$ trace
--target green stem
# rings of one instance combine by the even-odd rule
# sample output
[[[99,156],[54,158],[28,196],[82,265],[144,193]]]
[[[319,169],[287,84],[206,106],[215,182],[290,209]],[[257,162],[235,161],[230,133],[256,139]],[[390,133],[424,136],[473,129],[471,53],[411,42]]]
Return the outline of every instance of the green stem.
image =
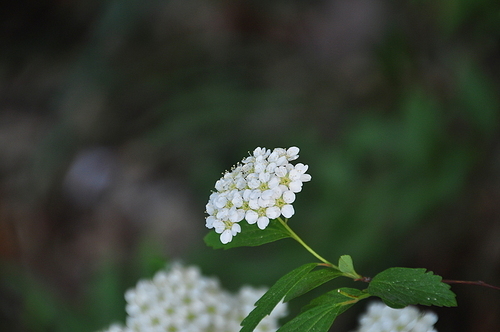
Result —
[[[298,242],[308,251],[315,257],[330,267],[339,270],[339,268],[335,265],[331,263],[318,254],[303,241],[288,225],[282,218],[277,218],[284,228],[289,232],[290,236]]]

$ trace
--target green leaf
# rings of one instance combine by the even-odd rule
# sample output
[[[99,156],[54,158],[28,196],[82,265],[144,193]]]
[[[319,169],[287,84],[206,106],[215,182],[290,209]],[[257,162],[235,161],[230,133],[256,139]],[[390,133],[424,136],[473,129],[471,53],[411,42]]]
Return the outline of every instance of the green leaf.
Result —
[[[354,269],[353,262],[351,256],[347,255],[344,255],[340,257],[339,261],[338,266],[341,272],[346,276],[356,279],[362,278],[361,277]]]
[[[390,268],[376,275],[371,281],[367,290],[371,295],[378,296],[389,306],[393,308],[402,308],[413,304],[444,306],[448,307],[457,305],[455,295],[450,289],[450,285],[441,282],[442,278],[430,271],[426,273],[426,269],[422,268],[413,269],[409,268]]]
[[[287,302],[310,291],[315,288],[337,277],[342,276],[342,273],[337,270],[330,268],[326,268],[319,270],[313,271],[308,274],[301,279],[287,294],[284,299],[284,302]]]
[[[278,220],[275,219],[270,221],[270,223],[266,229],[262,230],[258,228],[256,224],[250,225],[244,220],[240,222],[241,230],[242,232],[233,237],[232,241],[226,244],[222,244],[220,240],[220,234],[218,234],[213,230],[208,233],[205,237],[204,240],[207,245],[215,249],[227,249],[244,246],[257,246],[279,240],[285,238],[290,237],[289,233],[285,229]]]
[[[347,288],[343,288],[331,291],[315,299],[305,306],[300,314],[288,322],[279,329],[278,332],[292,332],[296,331],[305,332],[312,331],[317,332],[328,331],[331,326],[338,315],[344,312],[360,300],[369,296],[368,294],[357,289]]]
[[[296,286],[300,281],[305,276],[315,267],[317,266],[317,263],[309,263],[295,269],[279,279],[256,303],[256,306],[253,310],[241,323],[242,327],[241,332],[252,332],[262,319],[267,315],[269,315],[276,305],[286,296],[288,292]]]

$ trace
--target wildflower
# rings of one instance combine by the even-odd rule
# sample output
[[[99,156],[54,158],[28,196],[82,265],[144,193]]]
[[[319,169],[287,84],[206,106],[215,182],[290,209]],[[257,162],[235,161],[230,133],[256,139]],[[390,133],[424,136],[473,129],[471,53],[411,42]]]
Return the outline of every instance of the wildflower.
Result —
[[[360,325],[356,332],[438,332],[434,329],[433,325],[437,322],[438,318],[436,314],[432,312],[421,312],[418,308],[411,306],[401,309],[393,309],[380,302],[375,302],[370,304],[365,314],[360,317],[359,321]]]
[[[265,293],[265,289],[258,289],[247,286],[242,288],[238,294],[234,295],[221,289],[217,279],[204,277],[196,267],[185,267],[178,263],[172,265],[168,271],[160,271],[150,280],[140,280],[134,289],[130,289],[125,293],[127,318],[126,325],[114,324],[103,332],[212,332],[236,332],[240,330],[240,322],[254,309],[254,303]],[[286,304],[280,303],[271,314],[262,320],[254,331],[260,332],[269,332],[278,330],[278,320],[286,314]]]
[[[233,237],[241,232],[241,227],[238,223],[245,219],[248,224],[256,224],[258,228],[264,230],[272,220],[280,217],[289,218],[293,216],[295,212],[292,204],[295,200],[295,194],[302,190],[302,184],[311,180],[311,176],[306,173],[308,166],[301,163],[294,165],[289,162],[298,159],[299,148],[291,147],[287,149],[281,148],[276,148],[272,151],[268,149],[259,147],[254,150],[253,154],[245,158],[216,182],[215,187],[216,191],[212,193],[206,206],[206,211],[208,215],[206,219],[206,227],[220,234],[220,239],[223,244],[231,242]]]

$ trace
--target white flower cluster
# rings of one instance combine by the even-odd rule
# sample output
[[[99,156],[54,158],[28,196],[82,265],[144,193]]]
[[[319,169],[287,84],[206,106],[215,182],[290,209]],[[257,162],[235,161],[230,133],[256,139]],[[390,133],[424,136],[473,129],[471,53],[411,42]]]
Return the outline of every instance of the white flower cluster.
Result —
[[[266,228],[271,220],[280,217],[290,218],[295,212],[292,204],[295,200],[295,194],[301,191],[303,182],[311,181],[311,176],[306,173],[308,166],[301,163],[293,165],[289,162],[298,158],[299,148],[291,147],[287,149],[277,148],[272,151],[265,148],[256,148],[252,155],[242,160],[242,162],[236,165],[220,179],[215,184],[216,192],[212,193],[206,206],[206,211],[209,215],[206,219],[206,227],[210,229],[215,228],[223,244],[229,243],[235,235],[242,231],[239,222],[244,219],[250,224],[256,224],[262,230]]]
[[[233,295],[221,289],[217,279],[204,277],[200,274],[199,268],[193,267],[185,267],[179,264],[173,264],[168,271],[160,271],[150,280],[139,281],[135,289],[128,290],[125,295],[127,303],[126,310],[128,315],[125,327],[115,323],[103,332],[236,332],[240,330],[240,322],[254,309],[254,303],[264,294],[266,290],[249,287],[243,287],[238,294]],[[278,320],[286,314],[286,304],[280,303],[269,316],[265,317],[254,331],[264,332],[276,331],[278,327]]]
[[[359,321],[360,326],[355,332],[438,332],[434,329],[433,325],[437,322],[438,318],[436,314],[432,312],[421,312],[418,308],[411,306],[401,309],[393,309],[380,302],[375,302],[370,304],[365,314],[361,316]]]

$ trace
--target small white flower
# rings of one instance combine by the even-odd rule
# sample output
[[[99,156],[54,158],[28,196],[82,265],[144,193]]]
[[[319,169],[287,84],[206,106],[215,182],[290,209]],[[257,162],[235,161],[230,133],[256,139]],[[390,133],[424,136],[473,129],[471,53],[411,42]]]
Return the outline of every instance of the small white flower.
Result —
[[[179,264],[173,264],[168,271],[160,271],[150,280],[139,281],[134,289],[128,290],[125,295],[127,303],[127,313],[126,326],[115,324],[111,325],[105,332],[164,332],[172,331],[181,332],[208,332],[219,331],[236,332],[240,330],[240,323],[254,308],[254,303],[264,294],[265,290],[257,289],[247,286],[242,288],[238,294],[233,295],[220,288],[217,279],[204,277],[196,267],[185,267]],[[269,316],[265,317],[255,330],[261,332],[278,330],[278,319],[286,315],[286,304],[279,303]]]
[[[433,325],[437,322],[438,318],[436,314],[432,312],[421,312],[418,308],[411,306],[401,309],[393,309],[380,302],[373,302],[368,307],[366,313],[361,316],[359,320],[360,326],[355,332],[438,332],[434,329]]]
[[[295,212],[292,204],[295,200],[295,193],[302,191],[302,184],[311,180],[311,176],[306,173],[308,166],[301,163],[293,165],[289,162],[295,160],[299,157],[299,147],[281,148],[276,148],[272,151],[265,148],[257,147],[252,154],[233,167],[230,172],[226,172],[215,184],[216,192],[212,193],[206,206],[206,228],[213,229],[220,235],[221,242],[225,244],[231,241],[234,236],[241,231],[241,226],[236,224],[244,219],[250,225],[255,224],[262,230],[268,226],[271,220],[281,217],[290,218]]]

